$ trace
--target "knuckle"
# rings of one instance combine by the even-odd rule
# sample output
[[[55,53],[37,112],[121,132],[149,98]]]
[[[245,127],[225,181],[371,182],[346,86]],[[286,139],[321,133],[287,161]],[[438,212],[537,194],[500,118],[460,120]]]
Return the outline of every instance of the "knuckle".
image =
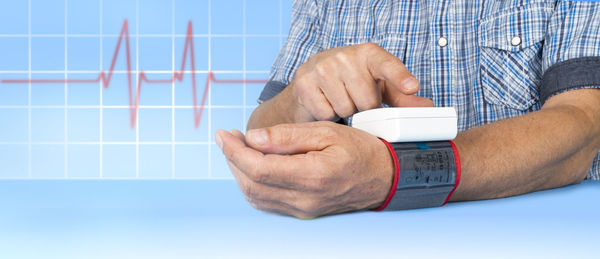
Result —
[[[352,115],[355,111],[354,105],[351,105],[353,104],[349,102],[346,102],[338,104],[336,112],[340,117],[348,117]]]
[[[319,138],[322,142],[331,143],[335,143],[339,142],[339,138],[338,127],[342,126],[332,121],[320,121],[316,123],[313,131],[315,136]],[[309,160],[317,162],[321,158],[309,154],[310,155]]]
[[[394,61],[388,58],[385,59],[381,60],[379,60],[380,67],[382,68],[386,68],[393,67],[395,66],[395,62],[392,62]]]
[[[255,209],[263,211],[268,211],[269,209],[269,207],[262,203],[264,202],[257,200],[249,200],[250,205]]]
[[[380,106],[381,104],[381,100],[378,98],[368,98],[361,101],[357,104],[357,108],[361,111],[372,109]]]
[[[257,183],[263,183],[265,182],[267,178],[266,173],[263,172],[265,171],[261,171],[255,170],[254,177],[253,181]]]
[[[351,53],[350,55],[349,51],[339,51],[332,55],[333,59],[338,63],[345,64],[353,63],[351,61]]]
[[[331,108],[328,108],[324,109],[319,109],[315,110],[313,115],[314,115],[317,120],[325,121],[329,121],[334,119],[335,117],[335,113]]]
[[[257,183],[263,182],[266,177],[265,178],[265,173],[258,168],[258,161],[256,161],[256,166],[255,166],[247,171],[248,178],[254,182],[259,182]]]
[[[294,96],[296,96],[296,100],[302,102],[302,103],[306,103],[306,102],[309,98],[308,99],[309,94],[309,90],[305,87],[302,86],[302,84],[297,84],[297,87],[294,88],[293,91]]]
[[[323,123],[322,122],[321,127],[318,128],[319,134],[322,137],[328,138],[332,138],[337,136],[337,130],[333,127],[332,123]]]
[[[301,213],[305,216],[312,217],[316,216],[319,209],[319,203],[314,200],[310,199],[306,199],[301,202],[297,205],[297,209],[301,211]]]
[[[382,61],[382,66],[394,68],[397,68],[401,63],[401,61],[395,57],[391,57]]]
[[[292,88],[294,91],[298,96],[302,96],[306,94],[308,91],[308,86],[310,85],[308,82],[307,76],[303,75],[299,75],[301,76],[296,76],[293,83],[293,88]]]
[[[230,160],[231,160],[235,161],[237,157],[236,154],[235,150],[231,148],[230,149],[228,145],[224,145],[223,148],[223,152],[224,156]]]
[[[250,183],[246,183],[242,185],[241,184],[240,188],[242,192],[248,199],[252,199],[255,198],[254,194],[254,190]]]
[[[339,117],[344,117],[342,118],[348,117],[354,114],[355,110],[354,108],[352,108],[348,107],[344,108],[338,112]]]
[[[368,42],[359,45],[360,49],[370,52],[371,51],[376,51],[381,49],[381,47],[377,44],[372,42]]]
[[[330,69],[331,71],[329,64],[328,66],[328,62],[320,62],[316,64],[314,69],[317,74],[322,77],[326,77],[331,74]]]
[[[401,71],[402,69],[401,65],[402,63],[398,58],[394,56],[390,56],[389,58],[386,58],[380,61],[381,67],[384,68],[388,68],[392,69],[396,71]]]
[[[245,195],[252,198],[257,198],[257,193],[258,193],[255,186],[251,184],[249,184],[247,188],[246,186],[246,190]]]
[[[296,128],[293,124],[279,124],[272,127],[265,128],[267,139],[276,144],[284,145],[291,144],[295,143],[294,139]]]

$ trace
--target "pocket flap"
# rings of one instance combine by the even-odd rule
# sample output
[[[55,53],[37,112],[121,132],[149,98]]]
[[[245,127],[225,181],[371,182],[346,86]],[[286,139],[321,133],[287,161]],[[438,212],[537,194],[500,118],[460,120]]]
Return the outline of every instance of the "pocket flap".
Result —
[[[532,4],[507,10],[481,20],[478,35],[479,46],[484,47],[495,48],[508,51],[519,51],[543,40],[547,29],[548,21],[553,9],[545,4]]]

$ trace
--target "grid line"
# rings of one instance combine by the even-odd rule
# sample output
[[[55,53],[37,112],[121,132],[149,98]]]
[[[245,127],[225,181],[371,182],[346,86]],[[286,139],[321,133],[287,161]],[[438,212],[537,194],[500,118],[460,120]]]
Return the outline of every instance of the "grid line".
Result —
[[[171,84],[171,143],[171,178],[175,178],[176,174],[175,173],[175,158],[176,154],[175,143],[175,81],[172,81]],[[171,67],[174,72],[175,70],[175,10],[176,0],[172,0],[171,7]]]
[[[28,148],[28,178],[32,178],[32,148],[31,144],[32,138],[32,110],[30,106],[32,105],[32,85],[30,82],[28,85],[28,143],[29,141]],[[32,33],[31,24],[32,19],[31,18],[31,4],[32,4],[31,0],[28,0],[28,77],[31,78],[32,74],[32,42],[31,37]]]
[[[191,36],[195,38],[206,38],[210,37],[215,38],[239,38],[244,37],[244,34],[192,34]],[[138,37],[143,38],[156,38],[158,37],[169,38],[173,37],[178,38],[185,38],[188,36],[185,34],[173,34],[175,35],[167,34],[139,34]],[[60,38],[64,37],[64,34],[32,34],[31,36],[34,38]],[[246,37],[263,38],[274,38],[281,36],[278,34],[247,34]],[[28,37],[28,34],[0,34],[0,38],[21,38]],[[100,34],[69,34],[68,36],[69,38],[86,37],[100,37]],[[119,34],[103,34],[103,37],[119,37]]]
[[[135,90],[135,95],[134,100],[137,100],[139,97],[140,92],[138,89],[139,80],[141,80],[140,76],[139,61],[139,0],[136,0],[136,33],[135,31],[136,39],[136,67],[135,72],[136,76],[135,85],[136,85]],[[139,141],[139,113],[135,118],[135,136],[136,140],[135,149],[135,161],[136,165],[135,172],[136,178],[139,178],[140,162]],[[137,112],[140,110],[136,111]]]
[[[207,24],[208,28],[207,27],[208,35],[208,53],[207,55],[208,69],[212,71],[212,50],[211,52],[212,46],[212,21],[211,23],[212,17],[212,4],[211,0],[208,0],[208,11],[207,20],[208,20]],[[211,139],[212,119],[212,110],[211,106],[212,102],[212,91],[210,87],[208,89],[208,106],[209,108],[207,113],[208,125],[207,138],[210,142]],[[208,145],[208,161],[207,159],[208,167],[208,178],[212,178],[212,143]]]
[[[64,77],[65,81],[64,86],[64,177],[69,179],[68,152],[68,144],[67,146],[68,138],[68,86],[67,82],[68,76],[68,37],[67,39],[68,31],[68,0],[64,0],[64,33],[65,31],[64,40]]]
[[[102,82],[98,82],[100,102],[99,105],[99,138],[100,142],[99,149],[99,178],[102,179],[104,174],[103,169],[104,156],[103,154],[104,150],[103,145],[103,120],[104,112],[103,114],[104,109],[103,104],[103,89]],[[102,35],[103,31],[103,0],[99,0],[99,17],[100,21],[99,28],[100,35],[99,64],[99,69],[102,70],[103,68],[103,39]]]
[[[49,80],[54,84],[51,88],[38,88],[35,81],[23,82],[23,88],[14,87],[9,89],[22,89],[24,97],[26,87],[27,101],[20,102],[16,101],[0,102],[0,111],[18,115],[21,109],[27,112],[27,134],[25,142],[25,118],[23,118],[23,138],[19,139],[1,138],[0,145],[27,147],[27,178],[44,179],[57,179],[53,176],[68,179],[128,179],[121,177],[114,177],[114,169],[120,167],[113,162],[120,161],[119,155],[123,154],[129,157],[130,164],[127,170],[133,169],[133,149],[135,145],[135,176],[130,179],[147,179],[146,159],[150,156],[162,156],[170,146],[170,157],[164,156],[165,161],[170,158],[170,168],[163,166],[165,177],[172,179],[220,179],[221,172],[214,172],[223,168],[219,160],[221,154],[213,154],[215,142],[212,135],[213,129],[225,127],[233,122],[238,127],[241,114],[241,130],[245,129],[250,112],[258,104],[250,102],[251,94],[249,84],[247,80],[250,75],[261,75],[270,73],[265,62],[253,62],[250,57],[256,57],[256,49],[264,49],[260,42],[263,40],[273,42],[273,46],[282,45],[283,39],[283,0],[277,0],[267,3],[280,12],[258,23],[250,16],[250,12],[259,12],[255,2],[242,0],[241,25],[234,24],[235,33],[220,30],[219,17],[225,9],[222,2],[207,0],[202,8],[208,8],[206,19],[206,29],[190,35],[178,33],[179,19],[177,12],[180,2],[170,1],[170,34],[168,29],[154,33],[139,33],[146,10],[141,8],[142,1],[136,0],[135,5],[135,46],[135,81],[140,82],[140,71],[147,66],[139,61],[148,62],[140,54],[147,54],[142,38],[165,38],[170,40],[170,71],[154,65],[154,70],[142,71],[146,74],[165,75],[173,74],[176,68],[178,40],[189,36],[201,40],[202,44],[198,51],[207,54],[201,56],[202,70],[180,70],[186,75],[192,74],[204,76],[209,79],[207,85],[214,83],[224,83],[238,87],[235,94],[236,101],[221,102],[231,93],[226,87],[206,88],[208,98],[203,105],[194,106],[184,99],[175,81],[171,81],[169,89],[167,83],[144,89],[145,93],[154,93],[155,97],[161,98],[159,94],[171,94],[170,98],[145,100],[143,105],[139,105],[139,109],[155,110],[140,120],[139,112],[135,118],[134,131],[127,133],[128,127],[117,128],[121,109],[131,108],[105,89],[102,82],[95,82],[91,91],[77,83],[79,80],[68,80],[76,75],[100,74],[105,66],[104,47],[108,47],[121,34],[105,33],[105,27],[112,27],[111,11],[104,12],[104,7],[110,8],[107,0],[101,0],[89,9],[98,8],[97,13],[99,23],[91,33],[71,26],[80,16],[69,16],[70,12],[76,12],[79,7],[73,5],[73,1],[65,0],[57,0],[58,4],[64,4],[64,17],[58,18],[65,24],[58,24],[48,23],[50,29],[63,27],[64,33],[53,33],[45,28],[46,24],[37,22],[41,14],[37,14],[33,1],[28,0],[27,17],[27,33],[0,34],[0,38],[20,38],[27,39],[27,69],[15,65],[13,69],[9,66],[0,71],[0,91],[3,83],[15,82],[12,77],[40,78],[44,75],[51,75]],[[198,174],[190,170],[188,174],[178,175],[180,156],[203,154],[199,159],[208,170],[200,169]],[[182,122],[179,116],[194,108],[204,109],[206,118],[201,128],[196,131],[185,128],[190,122]],[[65,62],[57,66],[47,59],[42,62],[38,54],[57,47],[46,47],[44,41],[55,37],[64,53],[57,52],[54,56],[60,56],[55,61]],[[70,40],[74,38],[91,38],[93,49],[99,47],[98,52],[90,53],[98,63],[98,70],[78,60],[89,56],[77,56],[90,47],[77,42],[88,43],[87,39],[83,41]],[[164,114],[165,138],[146,138],[146,126],[163,127],[151,118],[152,114]],[[48,174],[42,159],[49,154],[62,160],[52,161],[54,168],[64,168],[64,172]],[[241,80],[210,80],[212,74],[232,74],[241,75]],[[221,63],[213,62],[213,58],[220,59],[224,57],[234,57],[229,61],[236,64],[241,61],[241,66],[220,66]],[[229,44],[230,40],[236,44],[236,53],[229,55],[220,45],[221,41]],[[98,164],[97,172],[82,178],[87,173],[80,168],[92,168],[84,164],[90,161]],[[58,148],[64,147],[58,155],[44,149],[43,145],[54,145]],[[119,66],[112,73],[126,75],[132,71],[121,70],[123,61],[120,57]],[[146,153],[145,146],[165,146],[158,149],[161,153],[152,152]],[[279,26],[278,31],[274,28],[270,30],[262,30],[260,26],[270,25]],[[78,153],[82,151],[95,153],[92,158],[84,157]],[[157,57],[150,56],[152,61],[162,57],[167,57],[167,52],[162,54],[157,52]],[[47,133],[45,129],[39,128],[49,122],[53,127]],[[1,174],[0,179],[14,179],[8,174]],[[46,93],[52,94],[48,98],[56,97],[55,101],[46,101]],[[83,120],[92,113],[93,123]],[[94,131],[86,131],[85,123],[90,124]],[[230,114],[235,117],[229,118],[220,114]],[[179,145],[191,147],[178,150]],[[57,110],[49,113],[41,113],[51,109]],[[87,133],[83,138],[75,134]],[[187,166],[190,162],[186,160],[181,160]],[[87,67],[75,67],[82,63]],[[190,173],[201,177],[189,177]],[[128,146],[123,151],[119,146]],[[222,70],[212,70],[214,66]],[[260,30],[250,31],[252,27]],[[53,90],[65,91],[52,93]],[[216,41],[217,37],[225,40]],[[0,129],[0,137],[4,134]],[[181,138],[179,132],[184,132]],[[91,99],[77,99],[81,97]],[[76,146],[90,146],[81,148]],[[25,158],[25,151],[21,157]],[[85,161],[78,161],[83,157]]]

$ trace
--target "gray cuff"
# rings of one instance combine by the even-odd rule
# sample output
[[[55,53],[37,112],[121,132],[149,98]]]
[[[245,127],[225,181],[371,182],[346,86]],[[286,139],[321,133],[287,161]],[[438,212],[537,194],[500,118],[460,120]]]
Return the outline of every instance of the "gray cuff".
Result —
[[[268,81],[261,93],[257,101],[260,104],[274,97],[286,88],[286,84],[282,83],[284,82],[269,80],[271,81]]]
[[[436,142],[398,143],[390,143],[394,149],[395,155],[398,159],[397,164],[399,170],[396,190],[390,201],[384,209],[385,211],[435,207],[444,205],[447,201],[460,180],[460,171],[458,160],[452,144],[448,141],[440,141]]]
[[[600,86],[600,57],[583,57],[579,58],[571,59],[555,64],[546,71],[543,77],[540,92],[540,100],[542,105],[551,97],[554,95],[565,91],[590,87],[596,87]]]

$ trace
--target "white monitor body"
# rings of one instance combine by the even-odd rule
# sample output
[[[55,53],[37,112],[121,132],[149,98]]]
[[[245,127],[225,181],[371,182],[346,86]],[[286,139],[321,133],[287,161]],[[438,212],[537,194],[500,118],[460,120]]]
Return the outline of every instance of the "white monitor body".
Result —
[[[453,140],[457,134],[457,115],[454,107],[429,107],[425,108],[391,107],[389,108],[381,108],[369,110],[357,113],[352,116],[350,123],[352,127],[363,130],[371,134],[384,139],[389,142],[413,142]]]

